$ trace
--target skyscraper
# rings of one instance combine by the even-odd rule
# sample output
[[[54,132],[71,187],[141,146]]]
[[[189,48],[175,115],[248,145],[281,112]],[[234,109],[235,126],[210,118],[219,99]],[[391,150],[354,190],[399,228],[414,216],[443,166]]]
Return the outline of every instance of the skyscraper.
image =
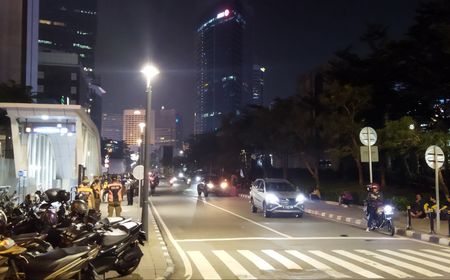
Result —
[[[139,144],[138,140],[142,140],[142,133],[139,126],[140,123],[145,123],[146,110],[138,109],[128,109],[123,111],[123,139],[128,146],[132,149],[137,151]],[[153,144],[155,143],[155,132],[154,134],[155,128],[155,114],[153,110],[152,113],[151,120],[153,120],[151,124],[150,142]],[[145,128],[144,131],[145,134]]]
[[[256,64],[253,65],[252,74],[252,81],[251,98],[250,103],[256,105],[262,106],[263,104],[264,90],[264,76],[266,69],[266,68]]]
[[[102,120],[102,127],[101,136],[102,138],[111,139],[117,141],[122,141],[123,139],[123,114],[111,113],[103,113]]]
[[[223,5],[210,14],[206,21],[203,22],[197,30],[197,50],[198,66],[197,99],[195,119],[195,134],[199,134],[212,132],[218,129],[221,123],[222,117],[228,115],[239,115],[242,101],[242,78],[243,34],[246,23],[237,5]]]

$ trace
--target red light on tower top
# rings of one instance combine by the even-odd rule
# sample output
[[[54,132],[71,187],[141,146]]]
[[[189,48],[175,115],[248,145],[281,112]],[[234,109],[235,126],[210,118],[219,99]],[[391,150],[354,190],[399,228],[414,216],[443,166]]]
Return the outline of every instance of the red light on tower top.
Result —
[[[224,16],[227,17],[230,13],[229,9],[226,9],[224,12]]]

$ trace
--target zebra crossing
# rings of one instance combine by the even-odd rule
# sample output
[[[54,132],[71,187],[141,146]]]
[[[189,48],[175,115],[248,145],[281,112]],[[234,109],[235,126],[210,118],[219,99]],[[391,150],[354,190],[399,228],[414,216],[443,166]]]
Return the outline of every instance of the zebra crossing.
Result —
[[[278,250],[263,249],[259,250],[228,250],[190,251],[186,252],[200,276],[192,279],[316,279],[320,278],[345,279],[401,279],[414,278],[421,279],[425,278],[450,279],[450,250],[444,249],[426,249],[412,250],[408,249],[348,250]]]

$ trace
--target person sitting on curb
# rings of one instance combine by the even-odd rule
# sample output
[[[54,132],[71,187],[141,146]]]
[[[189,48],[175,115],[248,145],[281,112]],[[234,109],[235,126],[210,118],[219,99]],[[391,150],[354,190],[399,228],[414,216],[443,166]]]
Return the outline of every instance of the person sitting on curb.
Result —
[[[321,198],[321,196],[320,191],[318,187],[315,187],[313,191],[309,194],[310,198],[310,200],[320,200]]]
[[[416,198],[414,203],[411,206],[411,217],[416,218],[425,218],[426,216],[426,214],[424,210],[424,202],[421,194],[416,194]]]
[[[352,194],[348,191],[344,191],[339,197],[339,205],[344,205],[344,207],[349,207],[352,202],[353,202],[353,198]]]

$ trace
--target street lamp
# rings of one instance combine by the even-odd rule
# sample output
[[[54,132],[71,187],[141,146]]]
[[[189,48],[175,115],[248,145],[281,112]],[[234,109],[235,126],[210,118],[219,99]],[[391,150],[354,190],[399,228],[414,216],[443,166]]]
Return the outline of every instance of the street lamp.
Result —
[[[144,176],[144,185],[142,194],[143,196],[143,204],[141,220],[142,219],[143,227],[148,241],[148,223],[149,215],[148,217],[149,197],[149,175],[151,160],[150,161],[151,153],[151,139],[150,135],[151,131],[151,95],[152,93],[151,82],[154,77],[159,74],[159,70],[155,66],[151,65],[145,65],[141,71],[145,76],[146,80],[147,105],[146,110],[146,114],[145,139],[145,145]],[[143,126],[140,126],[141,128],[143,130]]]

